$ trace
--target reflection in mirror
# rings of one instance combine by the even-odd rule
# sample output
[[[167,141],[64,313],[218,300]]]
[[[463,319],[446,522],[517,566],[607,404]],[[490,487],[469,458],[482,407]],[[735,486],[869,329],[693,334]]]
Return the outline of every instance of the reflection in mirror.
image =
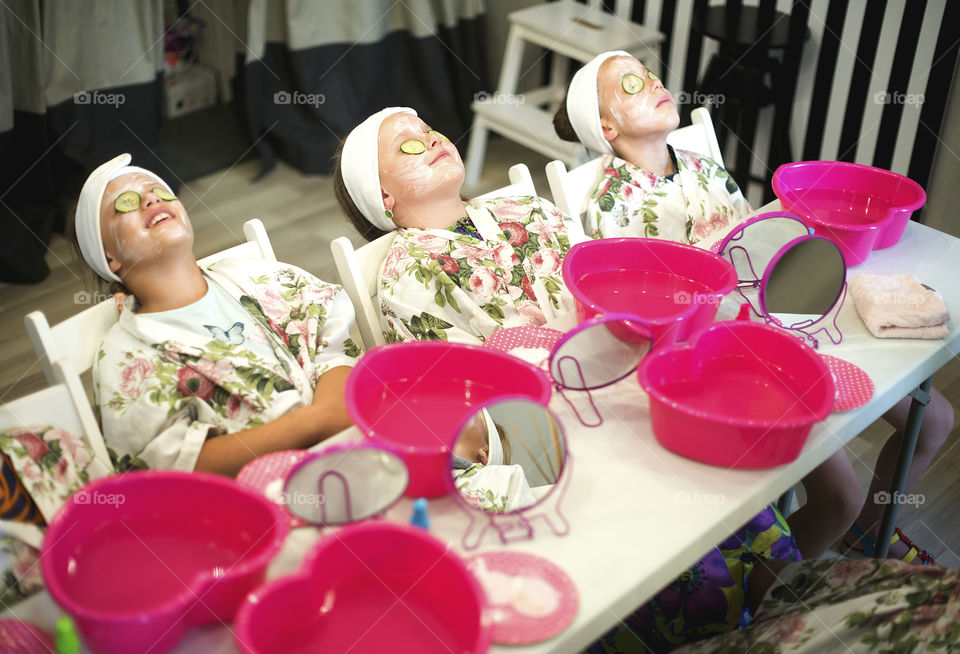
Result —
[[[308,456],[289,473],[284,489],[284,502],[291,513],[305,522],[313,524],[334,525],[366,519],[387,509],[401,497],[407,488],[409,478],[406,466],[397,455],[375,446],[356,443],[343,446],[335,446]]]
[[[758,284],[770,262],[784,245],[799,237],[809,235],[808,227],[798,218],[786,215],[773,215],[746,222],[741,228],[732,231],[729,236],[721,245],[720,254],[734,265],[740,284]]]
[[[492,513],[508,513],[528,508],[547,496],[555,488],[566,462],[566,447],[559,425],[547,408],[527,400],[503,400],[482,408],[468,418],[460,429],[453,446],[451,463],[454,486],[468,505]]]
[[[651,348],[653,340],[651,329],[638,316],[614,313],[596,317],[582,323],[561,339],[555,347],[550,358],[550,373],[556,383],[565,389],[584,390],[599,388],[614,383],[632,372]]]
[[[843,290],[846,270],[843,256],[835,243],[825,238],[810,237],[799,240],[774,261],[772,269],[767,272],[767,280],[762,291],[762,304],[767,313],[801,314],[813,318],[818,318],[828,313],[838,300]]]

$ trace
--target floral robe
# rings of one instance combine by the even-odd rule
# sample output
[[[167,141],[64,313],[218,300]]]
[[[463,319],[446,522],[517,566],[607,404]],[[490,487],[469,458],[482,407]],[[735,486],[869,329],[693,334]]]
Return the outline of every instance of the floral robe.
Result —
[[[612,155],[605,155],[602,160],[603,174],[588,202],[585,221],[587,231],[594,239],[626,236],[658,238],[684,243],[693,244],[720,230],[724,230],[744,220],[752,212],[738,186],[725,169],[710,159],[682,150],[674,150],[678,171],[673,180],[658,176]]]
[[[256,427],[312,402],[316,379],[334,367],[352,365],[361,352],[349,336],[354,320],[353,306],[340,287],[322,282],[303,270],[285,264],[257,259],[227,259],[216,262],[204,270],[208,282],[219,284],[251,314],[260,328],[258,334],[272,345],[277,361],[266,361],[252,350],[176,328],[135,312],[135,298],[128,297],[118,322],[105,337],[94,365],[94,387],[104,436],[118,469],[143,466],[192,470],[207,437]]]
[[[573,299],[562,281],[561,263],[570,246],[585,239],[582,228],[545,200],[529,196],[475,201],[465,208],[481,238],[442,229],[405,228],[399,230],[381,268],[379,297],[384,335],[388,342],[415,340],[445,340],[478,344],[501,328],[525,325],[537,326],[574,309]]]

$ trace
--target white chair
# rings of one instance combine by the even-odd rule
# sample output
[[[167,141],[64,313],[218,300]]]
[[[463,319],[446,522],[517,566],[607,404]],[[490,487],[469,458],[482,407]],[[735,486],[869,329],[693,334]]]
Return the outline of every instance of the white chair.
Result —
[[[54,378],[53,384],[48,388],[9,402],[0,406],[0,433],[21,427],[36,426],[50,426],[60,428],[81,439],[89,448],[94,458],[103,465],[87,466],[88,474],[99,471],[98,477],[112,472],[113,468],[105,443],[85,394],[79,375],[69,360],[62,359],[52,363],[50,367]],[[35,497],[37,504],[47,521],[52,519],[55,508],[50,505],[50,497],[45,501]]]
[[[659,59],[656,48],[665,39],[662,33],[630,21],[633,0],[618,0],[614,15],[601,10],[601,0],[590,0],[586,5],[570,0],[561,0],[514,11],[507,16],[510,24],[497,91],[490,97],[478,97],[473,104],[474,118],[466,162],[466,186],[476,184],[481,174],[489,130],[493,131],[546,156],[562,160],[572,166],[585,160],[585,152],[582,146],[558,139],[552,125],[553,111],[563,100],[566,89],[570,58],[583,64],[607,50],[625,50],[644,61],[655,73]],[[543,47],[554,53],[551,82],[546,86],[516,96],[524,49],[527,43]]]
[[[597,158],[568,171],[562,161],[556,160],[546,164],[546,174],[555,205],[568,216],[582,216],[590,194],[596,186],[603,173],[600,164],[602,158]],[[692,124],[675,130],[668,135],[667,142],[675,148],[691,151],[711,158],[722,166],[723,162],[718,142],[709,113],[706,108],[700,107],[692,111]]]
[[[80,375],[91,368],[99,345],[118,318],[119,314],[114,298],[109,298],[51,327],[42,311],[35,311],[25,316],[25,325],[31,342],[36,352],[48,384],[57,384],[52,363],[62,358],[69,360]],[[275,256],[263,224],[259,219],[251,219],[244,224],[243,229],[247,241],[199,260],[200,265],[208,265],[218,260],[230,257],[262,258],[276,261]]]
[[[355,250],[349,237],[338,237],[331,242],[331,248],[337,270],[342,284],[355,309],[356,321],[365,350],[384,343],[377,298],[380,267],[390,249],[396,232],[391,232]],[[516,164],[509,169],[509,177],[511,184],[482,195],[476,199],[528,195],[537,195],[529,168],[524,164]]]

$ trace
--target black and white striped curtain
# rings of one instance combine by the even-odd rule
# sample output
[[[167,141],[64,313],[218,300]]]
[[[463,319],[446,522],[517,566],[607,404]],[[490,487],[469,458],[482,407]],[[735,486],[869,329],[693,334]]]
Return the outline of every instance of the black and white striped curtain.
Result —
[[[633,19],[665,33],[660,65],[668,89],[693,93],[717,45],[711,38],[696,39],[691,28],[694,12],[710,5],[771,7],[810,32],[796,61],[784,61],[785,74],[793,80],[788,112],[790,142],[793,160],[844,160],[886,168],[908,176],[927,187],[940,139],[958,57],[960,37],[960,2],[952,0],[732,0],[725,2],[700,0],[634,0]],[[752,176],[769,178],[776,163],[771,157],[772,107],[761,111],[752,140]],[[732,140],[724,149],[725,160],[734,144]],[[753,187],[752,197],[769,190]]]
[[[250,1],[247,56],[243,82],[248,119],[264,173],[272,169],[278,156],[307,174],[329,174],[333,165],[333,156],[342,138],[361,120],[387,106],[405,105],[416,108],[424,119],[446,134],[464,133],[472,118],[470,104],[478,90],[487,87],[484,28],[484,0],[349,0],[314,2],[306,0]]]

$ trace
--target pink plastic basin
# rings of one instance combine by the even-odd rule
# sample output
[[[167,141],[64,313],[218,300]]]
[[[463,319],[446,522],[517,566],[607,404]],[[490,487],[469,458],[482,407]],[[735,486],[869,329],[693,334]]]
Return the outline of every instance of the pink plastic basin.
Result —
[[[667,448],[686,457],[711,464],[740,468],[762,468],[788,463],[798,456],[813,424],[826,418],[833,404],[835,392],[831,374],[818,354],[794,336],[770,326],[744,321],[727,321],[713,324],[699,332],[687,343],[663,348],[648,355],[639,368],[639,382],[649,395],[652,427],[656,438]]]
[[[722,297],[733,290],[736,280],[736,273],[731,263],[709,251],[684,244],[658,239],[634,238],[615,238],[583,242],[571,247],[564,260],[562,270],[564,281],[575,298],[578,319],[582,321],[600,314],[624,312],[642,317],[652,329],[655,344],[684,340],[697,329],[713,320]]]
[[[187,629],[200,623],[230,621],[246,594],[264,580],[267,565],[280,548],[287,534],[287,520],[274,503],[226,478],[207,474],[170,471],[143,471],[106,478],[88,484],[65,504],[46,531],[42,553],[42,572],[46,586],[57,603],[73,617],[88,648],[100,654],[160,653],[172,650]]]
[[[384,345],[367,352],[348,377],[345,390],[346,405],[351,418],[365,435],[386,445],[401,456],[408,468],[410,481],[405,495],[411,497],[437,497],[446,494],[450,452],[458,428],[473,408],[493,398],[520,397],[545,405],[549,402],[551,391],[549,380],[538,368],[508,354],[479,346],[439,341],[424,341]]]
[[[490,644],[490,630],[486,614],[486,600],[479,584],[453,549],[421,529],[400,524],[380,522],[351,525],[326,536],[309,552],[299,573],[270,582],[250,594],[238,613],[235,628],[237,645],[247,654],[283,654],[325,652],[385,652],[419,654],[427,652],[451,652],[469,654],[486,652]]]
[[[808,220],[816,232],[834,240],[841,247],[849,267],[862,263],[873,249],[880,249],[894,245],[899,241],[913,212],[925,203],[926,196],[921,186],[911,179],[888,170],[847,162],[812,161],[781,165],[772,178],[773,189],[784,209],[794,212]]]

